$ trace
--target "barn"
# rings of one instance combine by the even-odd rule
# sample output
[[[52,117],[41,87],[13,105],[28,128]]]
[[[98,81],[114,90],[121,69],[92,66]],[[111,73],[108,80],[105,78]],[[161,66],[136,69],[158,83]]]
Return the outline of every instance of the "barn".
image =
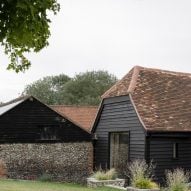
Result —
[[[1,161],[5,162],[8,169],[8,174],[10,178],[33,179],[37,179],[45,176],[49,176],[54,180],[80,182],[85,181],[85,178],[92,172],[93,162],[93,151],[92,140],[90,131],[91,125],[95,117],[97,111],[97,107],[57,106],[48,106],[32,96],[27,96],[23,97],[20,97],[7,103],[0,105],[0,157]]]
[[[123,170],[125,165],[130,161],[137,159],[144,159],[148,162],[152,161],[156,164],[155,175],[155,179],[162,183],[164,179],[164,174],[166,169],[172,169],[178,167],[191,170],[191,84],[191,74],[174,72],[156,69],[147,68],[136,66],[126,75],[112,87],[104,93],[102,102],[99,109],[92,131],[94,139],[94,168],[110,168],[112,167]]]

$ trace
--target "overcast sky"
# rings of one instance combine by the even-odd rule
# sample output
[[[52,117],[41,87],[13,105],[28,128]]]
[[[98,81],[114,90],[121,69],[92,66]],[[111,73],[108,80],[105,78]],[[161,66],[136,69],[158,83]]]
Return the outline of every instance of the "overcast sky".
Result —
[[[51,45],[37,54],[32,54],[28,57],[32,62],[32,67],[24,73],[15,74],[14,72],[6,71],[6,67],[8,60],[0,47],[0,101],[7,101],[20,95],[26,85],[38,79],[48,75],[56,75],[62,73],[73,76],[77,73],[89,70],[107,70],[120,78],[124,75],[135,65],[139,65],[144,66],[191,73],[191,0],[79,0],[60,0],[61,10],[58,15],[53,17],[51,27],[52,36],[49,41]]]

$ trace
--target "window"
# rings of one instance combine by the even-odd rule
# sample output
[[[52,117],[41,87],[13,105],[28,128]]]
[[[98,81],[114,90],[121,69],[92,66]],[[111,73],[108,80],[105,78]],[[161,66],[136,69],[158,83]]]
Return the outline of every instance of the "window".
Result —
[[[173,159],[177,159],[178,157],[178,143],[173,143]]]
[[[54,126],[42,126],[41,129],[41,139],[44,140],[55,140],[56,138],[56,127]]]
[[[120,169],[118,170],[125,168],[128,161],[129,142],[129,133],[127,132],[116,132],[114,133],[110,133],[110,168],[115,167],[113,168]]]

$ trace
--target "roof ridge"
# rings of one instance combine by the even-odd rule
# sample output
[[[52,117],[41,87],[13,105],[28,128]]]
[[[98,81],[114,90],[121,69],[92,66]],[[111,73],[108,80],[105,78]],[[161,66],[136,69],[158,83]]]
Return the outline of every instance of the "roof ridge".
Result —
[[[0,107],[3,107],[16,102],[22,100],[24,100],[32,96],[26,95],[24,96],[20,96],[17,98],[11,100],[7,102],[0,104]]]
[[[108,94],[107,93],[111,91],[111,89],[117,86],[132,72],[130,83],[128,87],[128,88],[127,92],[130,93],[132,93],[134,91],[136,84],[139,74],[139,72],[143,69],[145,69],[141,66],[135,65],[137,66],[135,66],[124,76],[119,80],[110,88],[101,96],[102,98],[106,97],[104,96]]]
[[[141,71],[142,70],[153,71],[157,72],[161,72],[165,73],[170,74],[178,75],[191,76],[191,73],[181,72],[174,71],[170,70],[161,69],[157,68],[151,68],[139,66],[135,66],[135,67],[139,67]]]
[[[105,92],[103,92],[105,93],[101,95],[102,100],[108,93],[109,91],[110,93],[111,89],[117,86],[119,85],[117,84],[120,84],[133,70],[134,72],[134,68],[139,66],[136,66],[134,67],[124,76],[119,80]],[[133,74],[132,73],[132,75],[133,75]]]
[[[132,78],[131,78],[129,86],[127,92],[132,93],[134,90],[136,86],[137,81],[140,71],[144,68],[140,66],[135,66],[134,68],[133,66],[133,71]]]

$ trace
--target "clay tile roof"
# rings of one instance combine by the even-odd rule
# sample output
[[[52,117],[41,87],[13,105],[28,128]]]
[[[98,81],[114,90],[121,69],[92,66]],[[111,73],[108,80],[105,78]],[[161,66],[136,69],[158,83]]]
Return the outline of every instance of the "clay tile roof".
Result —
[[[77,124],[79,125],[89,132],[91,131],[91,128],[97,113],[98,107],[96,106],[77,106],[59,105],[52,105],[50,107],[61,114],[65,115],[66,116]]]
[[[138,66],[136,66],[123,78],[119,81],[104,94],[102,98],[112,97],[126,95],[130,94],[135,106],[139,116],[143,123],[146,130],[155,131],[191,131],[191,74],[187,73],[183,73],[161,70],[157,69],[145,68]]]

